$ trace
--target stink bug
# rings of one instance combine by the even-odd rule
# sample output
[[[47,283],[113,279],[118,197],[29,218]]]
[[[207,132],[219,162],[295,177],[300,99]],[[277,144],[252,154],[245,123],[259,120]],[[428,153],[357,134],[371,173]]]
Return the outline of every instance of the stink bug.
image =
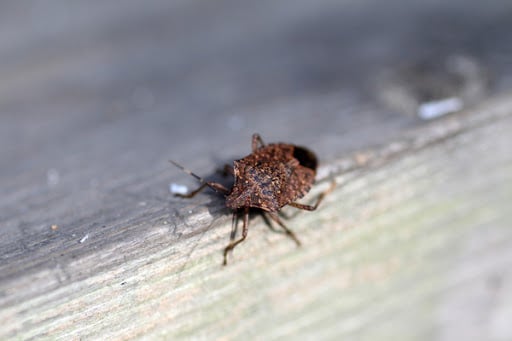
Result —
[[[326,191],[319,195],[314,205],[307,205],[295,202],[308,193],[314,182],[317,165],[317,159],[314,153],[304,147],[297,146],[292,144],[276,143],[266,145],[258,134],[252,134],[252,153],[241,159],[235,160],[233,166],[225,165],[225,172],[234,175],[234,186],[230,189],[219,183],[207,181],[179,164],[171,160],[174,165],[197,179],[201,182],[201,186],[188,194],[174,194],[184,198],[191,198],[207,186],[218,192],[224,194],[226,199],[226,206],[234,211],[232,220],[236,223],[238,213],[243,210],[243,225],[242,236],[237,240],[232,237],[231,241],[224,251],[223,265],[227,265],[227,255],[240,243],[246,239],[248,231],[250,208],[260,209],[264,216],[266,215],[276,222],[295,243],[300,247],[300,242],[293,232],[285,226],[278,215],[281,208],[287,205],[304,210],[312,211],[316,209],[326,194],[334,188],[335,183]]]

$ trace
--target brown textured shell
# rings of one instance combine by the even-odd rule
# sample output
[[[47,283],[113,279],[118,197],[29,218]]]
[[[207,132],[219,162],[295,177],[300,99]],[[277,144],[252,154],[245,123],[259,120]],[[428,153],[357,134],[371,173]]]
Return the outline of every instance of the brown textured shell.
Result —
[[[303,147],[296,146],[291,144],[275,143],[260,147],[244,158],[234,161],[234,170],[235,182],[232,189],[226,198],[226,206],[232,209],[238,209],[244,207],[254,207],[270,212],[275,212],[284,206],[304,196],[313,185],[316,172],[317,161],[314,153]]]

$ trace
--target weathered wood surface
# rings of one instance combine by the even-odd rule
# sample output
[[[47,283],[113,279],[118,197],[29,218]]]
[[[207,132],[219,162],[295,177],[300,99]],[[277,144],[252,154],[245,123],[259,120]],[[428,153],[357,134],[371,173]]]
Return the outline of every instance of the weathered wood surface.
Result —
[[[135,338],[270,339],[304,337],[330,339],[508,340],[512,338],[512,214],[509,208],[512,197],[512,122],[510,6],[507,2],[476,5],[453,1],[449,5],[394,1],[379,9],[374,2],[288,2],[261,1],[251,5],[233,1],[197,2],[135,2],[120,4],[80,2],[49,8],[33,3],[0,5],[0,161],[0,339],[126,339]],[[300,249],[281,234],[272,233],[257,216],[252,220],[248,239],[233,252],[229,266],[223,269],[221,251],[228,241],[231,219],[219,196],[209,192],[188,201],[171,197],[167,187],[172,181],[194,186],[194,181],[167,164],[170,157],[207,176],[227,161],[249,153],[251,132],[259,132],[268,142],[279,140],[307,145],[318,152],[322,162],[316,187],[306,201],[325,188],[333,176],[339,185],[317,212],[300,212],[287,222],[305,244]],[[427,123],[415,118],[410,106],[428,87],[467,99],[468,110]],[[447,60],[460,55],[478,70],[458,88],[439,70]],[[433,71],[428,81],[417,65]]]

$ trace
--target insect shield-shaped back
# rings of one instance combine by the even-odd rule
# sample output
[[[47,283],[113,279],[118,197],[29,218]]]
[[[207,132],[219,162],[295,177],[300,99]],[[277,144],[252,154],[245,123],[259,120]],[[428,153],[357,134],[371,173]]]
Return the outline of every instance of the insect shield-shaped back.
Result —
[[[234,161],[234,170],[235,182],[232,190],[226,199],[226,206],[233,209],[245,207],[256,207],[274,213],[284,206],[304,196],[310,189],[314,182],[317,164],[317,160],[314,154],[306,148],[288,144],[278,143],[260,147],[251,154],[242,159]]]

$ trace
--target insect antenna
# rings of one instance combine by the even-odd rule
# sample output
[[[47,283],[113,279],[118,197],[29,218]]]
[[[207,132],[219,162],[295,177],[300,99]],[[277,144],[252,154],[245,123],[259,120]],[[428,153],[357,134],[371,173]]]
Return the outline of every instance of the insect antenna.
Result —
[[[169,162],[176,166],[176,167],[180,169],[184,172],[192,176],[197,179],[197,180],[203,184],[207,183],[208,182],[201,177],[194,173],[190,170],[186,168],[180,164],[172,160],[169,160]]]

